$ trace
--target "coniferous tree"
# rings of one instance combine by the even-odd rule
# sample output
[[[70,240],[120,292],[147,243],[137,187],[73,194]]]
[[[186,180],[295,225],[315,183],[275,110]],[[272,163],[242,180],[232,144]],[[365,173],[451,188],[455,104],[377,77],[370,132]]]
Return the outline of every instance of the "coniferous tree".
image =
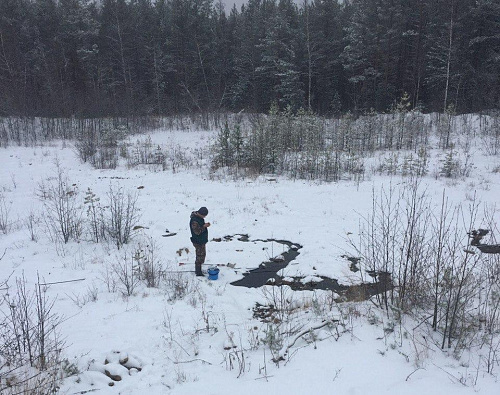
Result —
[[[500,81],[499,77],[500,73],[500,2],[493,0],[478,0],[475,7],[472,8],[470,18],[468,21],[469,28],[467,34],[467,40],[465,44],[469,46],[470,78],[470,88],[467,97],[468,107],[470,111],[477,111],[483,109],[499,108],[500,104]]]
[[[0,115],[26,115],[31,113],[33,104],[30,100],[29,92],[32,81],[31,71],[29,66],[31,62],[30,53],[32,50],[32,25],[31,17],[33,13],[33,4],[27,0],[5,0],[0,2],[0,37],[1,41],[0,72]]]
[[[212,68],[213,72],[213,78],[212,87],[214,98],[214,111],[218,111],[222,110],[224,106],[230,104],[230,88],[234,81],[233,75],[234,61],[234,53],[236,45],[235,35],[238,13],[236,9],[227,18],[223,4],[220,2],[215,5],[214,24],[215,28],[214,55]]]
[[[494,0],[378,0],[301,0],[300,4],[291,0],[249,0],[239,10],[234,7],[227,15],[220,0],[27,0],[1,0],[0,5],[0,115],[83,116],[169,114],[191,112],[206,114],[229,110],[267,113],[274,101],[283,110],[289,107],[295,110],[301,107],[323,114],[338,114],[348,112],[390,111],[406,92],[412,107],[429,111],[448,111],[451,105],[457,113],[494,109],[500,105],[500,69],[499,52],[500,5]]]
[[[304,93],[300,79],[299,71],[296,65],[297,38],[297,13],[296,8],[291,2],[291,0],[280,0],[277,11],[273,17],[268,20],[269,24],[265,36],[261,41],[259,47],[261,51],[262,61],[260,66],[257,71],[268,86],[274,88],[269,97],[271,102],[267,103],[268,106],[272,101],[276,101],[283,110],[289,106],[293,109],[297,109],[303,106],[303,97]]]
[[[464,34],[468,27],[472,0],[448,0],[441,3],[436,3],[432,11],[431,23],[427,38],[429,42],[427,53],[426,86],[427,95],[426,100],[429,106],[444,112],[451,108],[467,107],[462,100],[463,96],[463,90],[468,81],[466,81],[468,71],[470,68],[467,53],[469,51]]]
[[[238,111],[244,109],[251,111],[266,112],[269,108],[271,100],[270,93],[270,88],[267,84],[265,73],[258,72],[262,64],[262,54],[260,45],[266,36],[269,25],[268,21],[276,12],[276,5],[275,0],[249,0],[247,4],[243,6],[241,14],[237,21],[235,32],[236,48],[234,56],[234,68],[235,80],[234,84],[231,88],[231,101],[234,109]]]
[[[61,19],[61,41],[62,55],[64,59],[63,76],[65,85],[64,90],[64,99],[65,107],[64,112],[68,115],[77,113],[92,106],[91,101],[85,100],[90,96],[95,98],[99,95],[92,95],[95,72],[97,47],[96,42],[98,30],[97,22],[92,13],[92,6],[89,0],[61,0],[59,4]]]
[[[375,2],[368,0],[355,0],[352,4],[352,19],[348,29],[347,45],[344,51],[344,65],[348,74],[351,98],[356,109],[367,110],[371,108],[378,110],[387,109],[396,98],[401,96],[404,77],[404,65],[407,60],[403,57],[405,44],[403,37],[409,33],[405,31],[407,15],[403,11],[402,2],[385,1]]]
[[[124,0],[104,0],[100,17],[100,28],[98,41],[99,59],[99,83],[102,84],[107,101],[107,109],[118,115],[126,115],[131,113],[133,109],[132,92],[132,84],[135,83],[135,78],[133,78],[131,60],[135,49],[131,46],[132,28],[132,24],[129,4]]]
[[[301,20],[305,52],[302,75],[306,76],[307,97],[308,109],[323,113],[338,112],[342,109],[341,99],[344,95],[344,72],[340,58],[343,48],[343,28],[341,20],[345,14],[337,0],[304,0],[301,11]]]
[[[131,57],[131,69],[134,80],[132,84],[132,96],[135,107],[141,109],[141,112],[148,114],[154,112],[155,105],[159,106],[157,98],[158,92],[156,88],[157,79],[162,80],[158,68],[159,57],[156,41],[158,38],[156,34],[158,27],[158,20],[151,0],[135,0],[130,3],[131,37],[130,36],[131,45],[135,50]]]

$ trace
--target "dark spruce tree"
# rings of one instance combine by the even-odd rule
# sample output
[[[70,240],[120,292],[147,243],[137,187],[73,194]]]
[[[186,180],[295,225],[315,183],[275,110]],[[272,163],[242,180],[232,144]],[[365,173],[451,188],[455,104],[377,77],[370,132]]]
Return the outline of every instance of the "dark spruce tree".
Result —
[[[268,102],[263,104],[268,108],[272,102],[277,102],[281,110],[289,107],[296,110],[304,105],[304,93],[299,70],[297,65],[298,33],[298,16],[296,6],[289,0],[280,0],[277,11],[272,18],[269,18],[265,36],[261,40],[258,46],[261,53],[261,66],[256,70],[264,84],[269,87],[267,96]]]
[[[249,0],[239,10],[235,7],[227,14],[220,0],[0,0],[0,115],[65,117],[73,115],[82,117],[156,115],[188,113],[219,114],[226,111],[268,112],[273,102],[282,110],[303,108],[321,114],[339,114],[343,112],[391,111],[402,97],[408,97],[411,107],[429,111],[488,111],[499,107],[500,95],[500,38],[500,6],[497,0],[348,0],[300,0]]]

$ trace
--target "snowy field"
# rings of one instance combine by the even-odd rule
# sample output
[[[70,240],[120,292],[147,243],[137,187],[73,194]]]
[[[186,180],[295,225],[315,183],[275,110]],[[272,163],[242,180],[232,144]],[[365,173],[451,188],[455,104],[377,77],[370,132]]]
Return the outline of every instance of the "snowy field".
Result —
[[[413,394],[499,394],[498,365],[491,376],[480,366],[478,354],[463,353],[457,357],[415,334],[419,324],[407,320],[403,331],[408,337],[387,331],[386,315],[369,301],[334,304],[327,310],[323,304],[334,296],[328,291],[292,291],[287,287],[242,288],[229,285],[242,277],[242,273],[283,252],[283,244],[261,240],[284,239],[301,245],[300,254],[283,272],[283,276],[327,276],[347,285],[358,283],[361,275],[351,271],[346,255],[355,253],[347,240],[349,235],[356,236],[361,218],[371,210],[372,192],[391,184],[397,188],[406,188],[405,178],[378,175],[368,169],[364,180],[329,183],[294,180],[273,176],[233,180],[210,176],[207,158],[216,133],[209,131],[160,131],[151,134],[152,142],[167,147],[180,147],[190,156],[195,149],[206,154],[199,160],[206,165],[176,171],[147,168],[128,169],[123,163],[116,170],[96,170],[87,164],[82,164],[70,143],[56,142],[35,148],[11,147],[0,150],[0,186],[9,220],[9,232],[0,235],[0,255],[6,251],[0,263],[0,282],[10,279],[2,294],[15,292],[17,278],[25,277],[27,289],[34,289],[36,283],[55,283],[43,287],[44,295],[55,301],[52,311],[63,318],[58,328],[65,345],[63,355],[79,372],[64,379],[59,394],[95,393],[100,394],[338,394],[344,395]],[[104,202],[112,186],[137,194],[140,219],[132,241],[119,250],[111,243],[95,243],[85,240],[64,244],[51,241],[44,225],[42,201],[37,197],[42,182],[49,183],[57,177],[56,161],[68,177],[82,203],[88,187]],[[438,209],[444,189],[451,200],[467,204],[475,193],[481,203],[493,207],[500,194],[500,172],[493,172],[500,164],[498,157],[483,155],[480,142],[471,145],[470,176],[456,180],[434,177],[444,153],[433,151],[428,175],[423,178],[422,184]],[[326,326],[314,331],[314,337],[286,338],[283,347],[295,340],[284,359],[277,364],[273,362],[271,350],[262,340],[269,337],[272,325],[252,316],[254,304],[285,299],[295,306],[293,323],[304,330],[328,320],[342,323],[337,327]],[[124,296],[119,284],[109,279],[113,264],[133,255],[139,245],[152,244],[171,281],[149,289],[142,281],[130,296]],[[207,246],[207,265],[221,265],[218,280],[194,277],[194,250],[190,242],[188,224],[190,213],[202,206],[209,208],[210,239],[239,234],[248,234],[250,241],[211,241]],[[32,240],[25,224],[30,214],[34,217],[36,242]],[[140,369],[127,370],[116,361],[124,355]],[[103,373],[106,368],[123,379],[114,382]],[[495,219],[500,223],[500,213],[496,210]],[[176,235],[164,237],[167,231]]]

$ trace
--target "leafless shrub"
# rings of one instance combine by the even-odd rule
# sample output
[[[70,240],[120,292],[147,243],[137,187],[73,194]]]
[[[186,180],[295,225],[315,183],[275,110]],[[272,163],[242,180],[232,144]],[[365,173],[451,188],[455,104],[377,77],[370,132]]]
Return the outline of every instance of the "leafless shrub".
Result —
[[[101,241],[106,240],[106,226],[104,218],[104,209],[100,203],[100,198],[96,196],[89,187],[85,195],[84,202],[87,208],[86,211],[90,237],[91,235],[91,239],[97,243]]]
[[[134,257],[138,265],[138,268],[140,272],[141,279],[145,281],[147,287],[158,287],[164,275],[164,271],[158,245],[152,237],[148,237],[143,242],[139,244]]]
[[[86,127],[79,130],[75,147],[80,158],[84,162],[90,162],[95,168],[102,169],[115,169],[118,163],[119,142],[124,139],[129,132],[128,128],[124,126],[120,126],[116,127],[112,125],[100,125],[97,127]]]
[[[493,374],[500,365],[500,257],[497,255],[490,255],[484,263],[484,272],[481,301],[480,308],[479,322],[481,326],[481,342],[480,346],[484,351],[482,355],[484,364],[487,372]]]
[[[9,232],[11,224],[10,219],[10,212],[12,203],[11,202],[7,202],[5,197],[1,192],[0,194],[0,232],[6,234]]]
[[[497,370],[500,365],[500,254],[482,254],[480,265],[480,272],[477,276],[477,284],[481,285],[476,287],[478,295],[475,301],[477,303],[476,316],[476,321],[478,324],[476,331],[480,337],[480,341],[477,346],[481,350],[480,354],[485,368],[488,373],[493,374]],[[485,209],[485,213],[487,228],[491,230],[491,238],[485,243],[490,244],[496,244],[499,227],[495,220],[497,211],[488,209]]]
[[[264,331],[263,329],[264,336],[261,340],[269,349],[271,353],[273,362],[277,364],[281,361],[280,356],[280,352],[284,345],[285,339],[284,335],[280,329],[280,325],[272,322],[266,324]]]
[[[497,156],[500,152],[500,116],[480,116],[480,130],[482,142],[482,148],[487,155]]]
[[[444,192],[440,208],[434,211],[425,193],[419,191],[418,184],[412,184],[400,194],[393,190],[383,191],[373,202],[372,213],[365,218],[359,234],[359,244],[352,243],[362,260],[364,271],[380,281],[382,273],[392,279],[388,284],[379,281],[380,291],[373,299],[377,301],[377,305],[385,309],[389,319],[401,325],[407,313],[419,319],[423,327],[428,325],[436,342],[443,348],[451,349],[458,355],[466,349],[479,346],[481,339],[489,352],[485,362],[489,371],[497,359],[500,301],[498,297],[500,290],[497,282],[499,261],[475,251],[468,236],[478,221],[479,202],[473,197],[466,208],[462,205],[451,206]],[[489,225],[494,223],[490,214]]]
[[[273,314],[273,321],[279,322],[283,322],[288,320],[293,312],[294,308],[294,294],[288,286],[271,286],[262,288],[262,293],[267,305],[272,306]]]
[[[427,247],[429,211],[425,208],[430,204],[425,191],[420,191],[418,180],[410,180],[407,186],[398,193],[392,185],[388,189],[382,188],[379,195],[373,193],[372,212],[364,218],[361,224],[359,241],[351,240],[351,244],[361,258],[366,272],[371,274],[373,280],[379,289],[376,297],[379,304],[388,310],[390,302],[403,311],[421,302],[423,288],[421,281],[425,278],[428,252]],[[387,273],[394,279],[396,287],[391,287],[391,281],[387,279]],[[359,272],[364,275],[363,271]]]
[[[314,298],[294,299],[292,290],[286,286],[271,286],[263,288],[263,295],[267,304],[256,309],[263,309],[265,325],[259,338],[259,342],[266,345],[271,353],[273,362],[278,365],[282,361],[289,361],[296,352],[295,345],[299,342],[309,345],[320,341],[326,338],[340,335],[337,329],[337,320],[332,311],[326,311],[320,308]]]
[[[100,276],[100,280],[106,285],[107,289],[108,292],[112,293],[116,292],[118,285],[117,279],[112,268],[106,265],[102,272],[101,270]]]
[[[70,300],[71,299],[74,302],[77,307],[81,308],[84,306],[88,303],[92,302],[96,302],[98,299],[98,289],[93,283],[92,286],[89,286],[84,294],[76,294],[74,293],[71,295],[66,294]]]
[[[381,174],[394,175],[400,175],[406,177],[421,177],[427,174],[428,170],[428,153],[426,147],[421,146],[415,155],[412,153],[406,154],[401,157],[399,152],[391,152],[387,157],[386,155],[378,166],[375,170]]]
[[[456,346],[456,350],[467,346],[475,332],[476,320],[475,315],[471,312],[477,284],[473,276],[473,272],[478,263],[477,257],[471,257],[470,254],[460,254],[450,261],[450,266],[444,271],[442,279],[442,286],[443,296],[440,302],[440,308],[438,314],[438,327],[442,334],[442,348],[451,348],[454,343]]]
[[[238,349],[233,349],[227,352],[224,358],[226,366],[226,369],[230,371],[235,370],[238,372],[237,378],[240,378],[244,374],[247,369],[246,352],[242,347]]]
[[[132,296],[140,283],[139,271],[137,265],[137,261],[134,253],[124,250],[122,255],[122,259],[119,259],[111,265],[111,270],[116,280],[116,283],[123,296]]]
[[[138,194],[136,193],[129,192],[125,194],[122,188],[111,185],[108,193],[109,205],[108,203],[109,210],[106,219],[106,225],[107,233],[114,241],[119,249],[123,244],[127,244],[130,240],[133,234],[134,228],[137,224],[140,218],[140,213],[137,206]]]
[[[164,275],[164,279],[162,288],[166,293],[169,301],[172,302],[183,299],[186,295],[193,294],[193,296],[197,286],[193,280],[193,275],[190,273],[187,274],[182,272],[171,271],[167,269]]]
[[[45,223],[50,236],[56,241],[61,241],[65,243],[72,239],[79,240],[83,230],[82,209],[78,201],[78,191],[75,184],[70,184],[67,176],[56,160],[56,175],[54,179],[46,183],[44,182],[40,183],[38,187],[38,197],[42,200],[46,215],[44,217]]]
[[[97,128],[89,127],[85,127],[87,128],[82,128],[77,132],[75,144],[75,148],[78,155],[81,160],[85,163],[92,160],[97,151],[97,146],[99,145],[98,136],[99,134]]]
[[[36,286],[34,291],[29,291],[26,287],[25,277],[16,279],[17,292],[13,295],[7,294],[4,300],[8,310],[4,312],[4,317],[0,326],[0,337],[2,341],[0,348],[0,393],[5,394],[19,394],[23,393],[38,394],[45,394],[55,392],[58,386],[61,361],[61,353],[64,343],[59,336],[58,327],[61,321],[59,316],[52,311],[54,301],[49,300],[41,286]]]
[[[468,348],[476,338],[478,326],[477,303],[480,288],[477,282],[481,282],[479,266],[482,257],[473,251],[467,234],[471,233],[471,226],[477,221],[478,204],[476,200],[472,201],[467,211],[460,205],[451,208],[444,193],[440,213],[431,220],[429,224],[432,230],[433,236],[428,245],[429,253],[425,255],[430,264],[427,270],[430,276],[421,282],[424,299],[432,308],[432,329],[442,334],[441,348],[450,348],[454,346],[455,352]],[[425,308],[425,304],[421,304],[420,308]]]
[[[174,174],[176,172],[182,168],[190,168],[192,165],[192,161],[190,157],[186,154],[186,150],[178,144],[171,144],[165,152],[165,160],[163,166],[163,170],[170,168]]]
[[[33,210],[31,210],[28,215],[28,216],[25,220],[25,225],[28,231],[29,236],[31,241],[36,242],[38,241],[38,227],[40,220],[36,214]]]

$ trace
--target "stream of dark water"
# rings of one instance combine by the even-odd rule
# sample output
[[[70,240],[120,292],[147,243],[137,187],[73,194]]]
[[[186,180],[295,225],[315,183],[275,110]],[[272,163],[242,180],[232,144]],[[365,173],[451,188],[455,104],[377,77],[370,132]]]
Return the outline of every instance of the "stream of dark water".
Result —
[[[280,255],[284,258],[278,261],[274,260],[271,260],[261,263],[258,268],[250,270],[249,272],[243,274],[243,278],[230,284],[236,286],[241,286],[249,288],[255,288],[260,287],[268,283],[270,279],[280,280],[282,278],[277,273],[284,268],[300,254],[298,250],[303,247],[301,245],[284,240],[268,239],[266,240],[254,240],[252,241],[273,242],[288,246],[289,249]]]
[[[244,242],[272,242],[287,246],[288,250],[282,253],[279,260],[273,259],[262,263],[256,268],[244,273],[242,279],[232,282],[231,285],[236,286],[241,286],[249,288],[256,288],[266,285],[272,285],[276,286],[287,285],[293,290],[329,290],[339,294],[339,301],[346,300],[365,300],[377,294],[388,291],[392,288],[392,283],[388,272],[383,276],[372,275],[377,281],[370,283],[365,283],[349,286],[339,284],[337,280],[323,276],[316,276],[322,280],[306,283],[303,282],[303,277],[287,277],[286,281],[278,272],[288,266],[300,253],[301,245],[287,240],[271,239],[264,239],[250,240],[247,235],[235,235],[240,237],[237,239]],[[346,257],[351,263],[351,270],[355,272],[359,270],[356,265],[359,261],[359,258]],[[231,239],[235,236],[225,236],[226,241]]]

